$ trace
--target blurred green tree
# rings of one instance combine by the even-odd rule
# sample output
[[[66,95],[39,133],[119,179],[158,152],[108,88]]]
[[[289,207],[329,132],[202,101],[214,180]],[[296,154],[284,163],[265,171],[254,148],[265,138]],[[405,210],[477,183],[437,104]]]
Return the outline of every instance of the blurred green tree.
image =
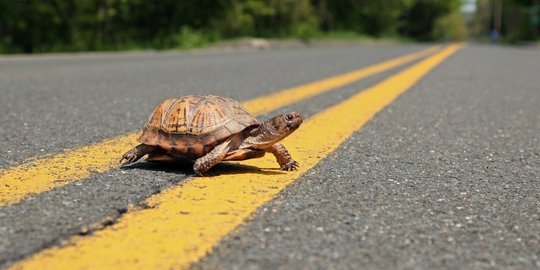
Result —
[[[438,18],[443,17],[453,12],[458,10],[461,4],[461,0],[415,0],[410,8],[403,13],[401,18],[405,22],[401,24],[399,32],[401,34],[422,41],[433,40],[434,36],[433,29]]]
[[[349,30],[374,36],[391,35],[397,33],[397,30],[405,23],[401,19],[403,12],[409,9],[413,4],[415,0],[380,0],[376,1],[364,0],[312,0],[313,4],[316,8],[320,22],[321,29],[328,32],[333,31],[344,31]]]
[[[88,1],[66,0],[0,0],[0,52],[9,53],[25,52],[109,50],[140,48],[189,48],[222,38],[232,38],[242,36],[277,37],[292,37],[307,39],[317,34],[342,31],[374,36],[402,35],[420,40],[428,40],[441,36],[441,27],[434,36],[435,25],[444,25],[443,21],[436,22],[459,8],[460,0],[252,0],[165,0],[157,1],[135,0],[102,0]],[[455,22],[456,17],[450,17],[454,20],[446,22]]]
[[[243,36],[261,36],[265,37],[278,36],[304,36],[309,35],[317,29],[317,19],[309,0],[269,0],[265,1],[257,0],[231,0],[225,12],[223,20],[219,18],[213,22],[221,26],[221,30],[224,35],[228,37]]]
[[[472,27],[473,33],[477,38],[483,39],[487,38],[492,30],[496,30],[502,37],[502,39],[508,42],[516,42],[536,40],[540,38],[540,0],[476,0],[477,8]]]
[[[433,30],[433,37],[435,40],[450,41],[461,41],[465,40],[468,36],[468,32],[467,27],[464,22],[461,16],[458,12],[453,12],[445,16],[438,18],[435,22]]]

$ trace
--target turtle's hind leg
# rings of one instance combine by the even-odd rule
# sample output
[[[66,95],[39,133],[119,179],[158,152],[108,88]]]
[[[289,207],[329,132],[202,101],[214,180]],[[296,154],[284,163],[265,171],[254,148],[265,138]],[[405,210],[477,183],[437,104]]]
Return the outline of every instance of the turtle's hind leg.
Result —
[[[125,165],[130,164],[135,162],[145,155],[154,153],[156,150],[156,146],[152,146],[143,144],[139,144],[139,145],[133,148],[124,154],[121,158],[119,162],[121,165]]]

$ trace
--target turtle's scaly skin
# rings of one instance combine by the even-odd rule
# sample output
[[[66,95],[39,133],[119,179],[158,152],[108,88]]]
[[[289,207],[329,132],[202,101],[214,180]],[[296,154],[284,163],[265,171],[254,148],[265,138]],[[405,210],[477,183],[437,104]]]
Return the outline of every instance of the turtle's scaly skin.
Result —
[[[297,129],[302,122],[302,116],[296,112],[277,116],[261,123],[254,117],[238,102],[229,98],[214,96],[187,96],[178,98],[168,99],[157,106],[144,128],[143,132],[139,139],[140,144],[123,155],[121,162],[128,164],[134,162],[148,153],[147,161],[168,161],[178,159],[187,159],[196,160],[194,167],[196,174],[201,175],[222,160],[242,160],[261,157],[267,152],[274,154],[282,170],[295,170],[299,164],[293,160],[283,145],[278,142]]]

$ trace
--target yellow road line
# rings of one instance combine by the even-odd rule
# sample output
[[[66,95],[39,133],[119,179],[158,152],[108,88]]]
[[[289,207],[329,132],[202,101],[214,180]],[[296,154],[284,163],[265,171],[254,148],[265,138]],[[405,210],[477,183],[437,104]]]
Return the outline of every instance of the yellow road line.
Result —
[[[283,173],[272,168],[276,168],[276,163],[272,157],[253,160],[244,163],[264,169],[258,170],[248,170],[244,167],[231,174],[222,171],[220,176],[190,179],[180,186],[169,189],[146,200],[151,209],[130,211],[119,219],[117,223],[103,230],[95,232],[92,236],[72,239],[70,245],[61,248],[55,247],[47,249],[26,260],[13,265],[11,269],[180,269],[185,268],[207,254],[220,239],[238,226],[258,207],[269,200],[286,186],[315,165],[336,148],[354,132],[360,128],[379,111],[412,86],[431,70],[459,49],[462,45],[451,45],[440,52],[333,107],[315,115],[306,122],[283,143],[288,146],[291,153],[301,164],[300,171]]]
[[[138,132],[121,136],[88,146],[67,150],[63,153],[55,155],[40,157],[11,168],[0,170],[0,206],[12,204],[17,202],[32,194],[44,192],[56,187],[65,185],[71,181],[88,177],[93,172],[104,172],[118,165],[118,158],[137,143]],[[433,47],[421,51],[409,54],[377,64],[351,72],[288,89],[243,103],[255,115],[259,115],[310,97],[336,88],[407,63],[430,54],[439,49],[438,47]]]
[[[252,113],[259,115],[275,110],[276,108],[283,107],[325,92],[335,89],[376,74],[389,70],[393,68],[410,62],[433,53],[441,48],[439,46],[435,46],[422,51],[410,54],[357,70],[352,71],[344,74],[338,75],[296,87],[291,88],[248,101],[244,102],[244,106]]]

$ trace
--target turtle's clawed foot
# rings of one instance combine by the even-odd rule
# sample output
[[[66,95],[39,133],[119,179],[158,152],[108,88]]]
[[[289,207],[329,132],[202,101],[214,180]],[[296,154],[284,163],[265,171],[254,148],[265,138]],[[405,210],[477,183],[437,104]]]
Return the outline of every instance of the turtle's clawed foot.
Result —
[[[147,154],[151,154],[155,152],[156,151],[156,147],[143,144],[140,144],[127,152],[122,156],[119,162],[122,166],[130,164],[135,162]]]
[[[195,175],[198,177],[205,177],[210,175],[206,172],[195,172]]]
[[[139,158],[139,157],[135,148],[132,149],[124,154],[119,161],[119,162],[122,166],[130,164],[138,160]]]
[[[298,170],[299,167],[299,163],[293,160],[292,160],[284,164],[280,167],[281,170],[288,171],[294,171]]]

